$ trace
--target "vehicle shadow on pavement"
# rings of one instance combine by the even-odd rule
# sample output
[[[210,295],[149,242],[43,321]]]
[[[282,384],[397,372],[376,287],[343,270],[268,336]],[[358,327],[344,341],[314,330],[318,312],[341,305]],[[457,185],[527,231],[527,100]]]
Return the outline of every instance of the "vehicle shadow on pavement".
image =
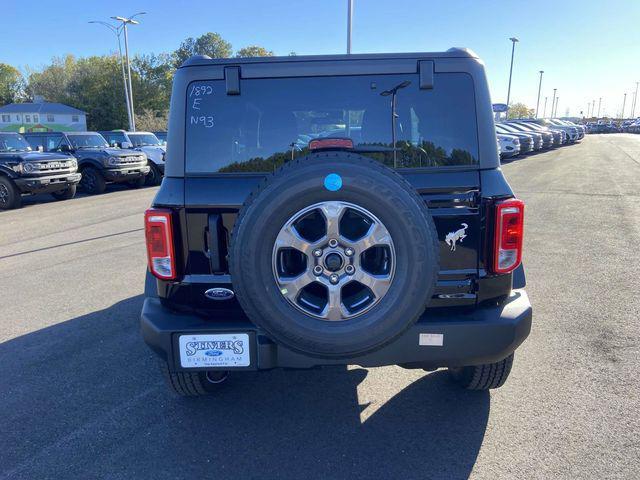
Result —
[[[0,440],[0,478],[185,478],[189,477],[246,478],[468,478],[481,446],[488,419],[490,399],[488,392],[465,392],[449,382],[444,371],[427,374],[395,394],[362,423],[360,414],[368,405],[359,405],[358,386],[367,377],[366,369],[326,368],[307,371],[277,371],[235,374],[215,397],[184,399],[173,396],[165,389],[155,357],[142,342],[137,324],[143,296],[135,296],[107,308],[0,344],[0,409],[4,418]],[[391,388],[377,383],[366,388]]]

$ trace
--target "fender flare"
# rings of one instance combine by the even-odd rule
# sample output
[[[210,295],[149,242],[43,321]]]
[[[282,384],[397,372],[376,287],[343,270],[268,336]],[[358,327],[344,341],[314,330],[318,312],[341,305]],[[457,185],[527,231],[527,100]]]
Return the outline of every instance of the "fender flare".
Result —
[[[4,176],[12,180],[19,177],[19,175],[14,171],[10,168],[5,165],[0,165],[0,176]]]
[[[99,170],[104,170],[105,168],[103,164],[97,160],[92,158],[86,158],[82,160],[78,159],[78,171],[80,171],[84,168],[88,166],[94,167],[95,168]]]

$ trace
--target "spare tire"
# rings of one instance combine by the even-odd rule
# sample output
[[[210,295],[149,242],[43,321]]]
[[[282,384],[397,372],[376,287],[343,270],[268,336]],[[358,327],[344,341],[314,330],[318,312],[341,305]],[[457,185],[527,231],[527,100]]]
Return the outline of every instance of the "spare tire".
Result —
[[[290,162],[260,184],[243,205],[238,215],[231,238],[230,265],[231,280],[239,302],[250,319],[280,344],[292,350],[317,357],[341,358],[365,354],[388,344],[409,328],[423,312],[433,293],[438,273],[438,241],[435,226],[424,202],[410,184],[394,171],[371,159],[342,150],[312,154]]]

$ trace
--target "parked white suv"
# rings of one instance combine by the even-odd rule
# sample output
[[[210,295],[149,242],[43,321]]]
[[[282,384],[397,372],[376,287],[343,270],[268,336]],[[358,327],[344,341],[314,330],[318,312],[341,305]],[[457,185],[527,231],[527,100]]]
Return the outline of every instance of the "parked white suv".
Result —
[[[146,185],[159,185],[164,174],[166,146],[151,132],[142,131],[130,132],[122,130],[114,130],[112,131],[104,131],[98,132],[103,135],[111,146],[115,146],[121,148],[131,148],[146,153],[148,160],[148,164],[151,168],[146,181]]]

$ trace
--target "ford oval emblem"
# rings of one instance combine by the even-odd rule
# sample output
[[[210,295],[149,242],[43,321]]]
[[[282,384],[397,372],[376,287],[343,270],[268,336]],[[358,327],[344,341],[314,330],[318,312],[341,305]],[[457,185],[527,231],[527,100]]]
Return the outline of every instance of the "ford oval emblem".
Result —
[[[233,299],[235,295],[233,291],[229,289],[225,288],[213,288],[205,291],[205,295],[208,299],[220,301]]]

